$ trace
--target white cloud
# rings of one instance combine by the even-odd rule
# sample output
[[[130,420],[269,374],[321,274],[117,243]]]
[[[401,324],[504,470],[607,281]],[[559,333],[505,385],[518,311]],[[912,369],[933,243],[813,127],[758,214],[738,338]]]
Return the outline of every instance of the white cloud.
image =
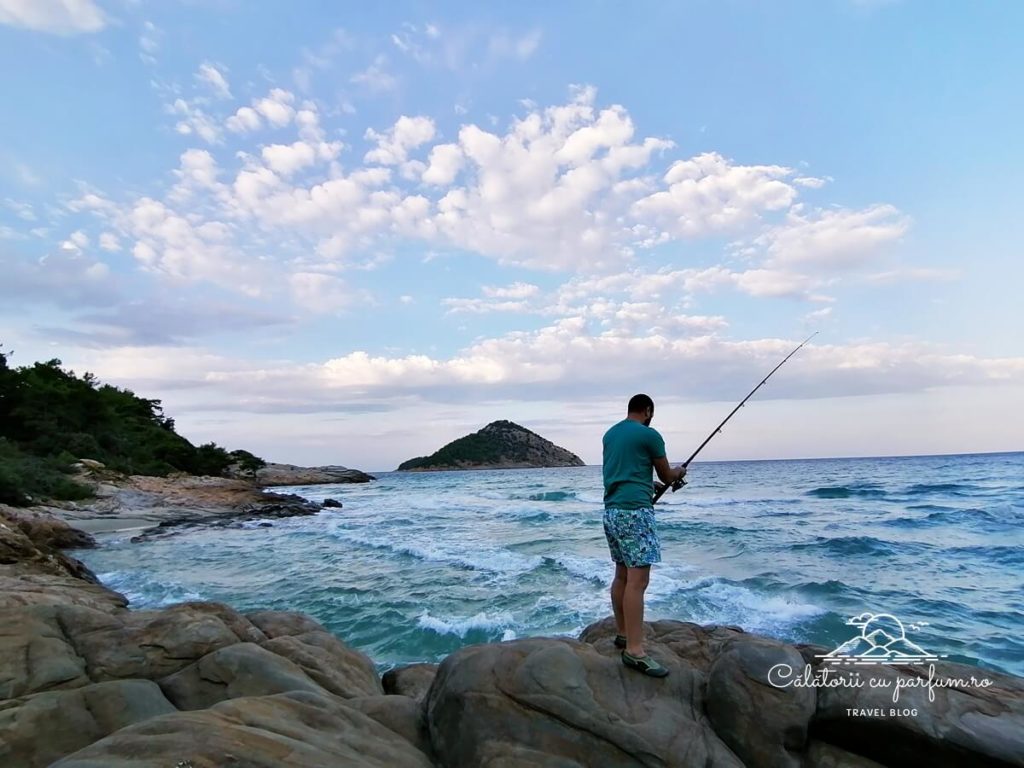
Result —
[[[428,166],[422,175],[421,179],[424,183],[436,186],[447,186],[453,183],[464,164],[465,158],[461,149],[458,144],[441,144],[433,147],[429,155]]]
[[[146,21],[143,25],[143,31],[139,38],[140,58],[143,62],[151,66],[155,65],[157,61],[155,55],[160,47],[159,39],[162,33],[160,29],[150,21]]]
[[[962,277],[962,271],[955,269],[925,268],[903,268],[865,275],[864,280],[869,283],[882,284],[891,284],[901,282],[923,282],[928,281],[947,282],[954,281]]]
[[[99,244],[102,249],[111,252],[119,252],[122,248],[120,242],[116,234],[109,232],[103,232],[99,238]]]
[[[490,38],[488,46],[491,55],[498,58],[511,57],[523,60],[529,59],[539,47],[542,36],[541,30],[534,30],[524,35],[516,37],[503,32],[494,35]]]
[[[803,320],[806,323],[815,323],[820,322],[828,318],[832,313],[834,307],[824,307],[810,312],[804,315]]]
[[[297,114],[293,104],[295,100],[294,94],[284,89],[274,88],[264,97],[252,101],[250,106],[240,108],[226,120],[225,127],[231,132],[244,134],[260,129],[265,119],[272,128],[282,128],[288,125]]]
[[[691,400],[719,400],[724,382],[756,382],[795,346],[798,340],[768,338],[740,341],[718,339],[712,331],[721,326],[721,318],[678,318],[678,327],[666,323],[663,333],[638,336],[626,332],[636,316],[644,326],[649,319],[647,307],[617,313],[612,331],[582,318],[565,318],[535,331],[483,340],[447,357],[412,354],[388,356],[357,350],[316,364],[235,360],[202,354],[201,350],[110,350],[91,359],[88,366],[104,379],[113,376],[131,381],[162,380],[189,391],[205,387],[208,399],[238,404],[276,401],[283,412],[292,404],[315,410],[317,404],[333,404],[341,397],[373,398],[380,403],[412,397],[437,403],[514,397],[519,404],[572,398],[606,402],[636,388],[636,381],[670,381]],[[860,343],[843,345],[811,344],[800,353],[798,367],[777,378],[759,395],[759,399],[828,397],[923,391],[932,387],[956,385],[992,386],[1024,382],[1024,357],[986,358],[952,354],[925,344]],[[333,281],[312,281],[308,300],[329,307],[345,299],[344,291],[332,300]]]
[[[393,90],[397,85],[397,78],[386,71],[387,59],[383,56],[378,56],[368,68],[352,76],[350,82],[365,87],[372,92],[383,92]]]
[[[768,263],[773,266],[830,269],[841,269],[859,266],[873,260],[881,246],[894,242],[904,235],[909,226],[909,219],[892,205],[874,205],[862,210],[838,209],[814,211],[806,216],[799,207],[789,213],[784,224],[771,227],[752,242],[764,250]]]
[[[190,135],[195,134],[208,143],[219,143],[221,136],[221,130],[219,125],[194,102],[190,102],[184,99],[178,98],[168,108],[169,112],[181,117],[175,127],[177,132],[183,135]]]
[[[16,216],[24,221],[33,222],[38,219],[33,208],[30,204],[14,200],[6,197],[3,201],[4,206],[16,214]]]
[[[516,282],[508,286],[500,287],[485,286],[482,290],[485,296],[493,298],[524,299],[535,296],[539,293],[540,289],[537,285],[520,282]]]
[[[321,273],[299,272],[291,275],[289,280],[293,295],[297,303],[314,312],[321,313],[333,313],[345,308],[353,301],[353,294],[344,281],[335,276]]]
[[[209,89],[216,98],[227,99],[231,98],[231,93],[229,84],[224,74],[218,66],[209,62],[204,62],[199,68],[195,76],[198,81]]]
[[[378,144],[375,150],[368,151],[364,157],[364,162],[386,165],[397,165],[405,162],[409,151],[429,142],[435,136],[435,126],[433,120],[423,116],[411,117],[402,115],[391,129],[384,133],[379,133],[371,128],[367,129],[365,138]]]
[[[317,156],[316,149],[308,143],[301,141],[297,141],[290,145],[284,145],[276,144],[262,148],[262,157],[267,166],[277,174],[287,177],[302,169],[313,165]]]
[[[831,177],[823,178],[800,176],[793,179],[793,183],[798,186],[814,189],[819,189],[824,187],[828,182],[832,180]]]
[[[756,219],[763,212],[780,210],[788,207],[797,195],[796,189],[781,180],[793,175],[792,169],[780,166],[737,166],[717,153],[704,153],[688,160],[674,162],[664,176],[667,189],[650,194],[634,203],[632,210],[638,219],[658,224],[671,234],[688,237],[732,229]]]
[[[61,249],[68,252],[76,253],[80,253],[89,246],[89,237],[83,232],[79,230],[71,234],[68,239],[61,243]]]
[[[62,35],[71,35],[96,32],[106,27],[107,20],[101,9],[91,0],[0,0],[0,23],[23,28]]]
[[[231,131],[237,133],[245,133],[257,130],[261,127],[261,120],[259,114],[252,107],[242,107],[232,116],[226,121],[226,127]]]
[[[274,127],[279,128],[286,126],[291,120],[295,113],[294,109],[291,105],[294,100],[293,94],[283,89],[276,88],[271,90],[268,96],[253,102],[253,107],[261,115]]]
[[[431,224],[452,244],[512,263],[545,268],[594,268],[621,261],[635,237],[621,223],[637,189],[647,189],[642,178],[634,188],[623,187],[620,182],[642,169],[656,152],[669,148],[672,143],[651,137],[638,143],[632,142],[634,127],[623,107],[594,110],[594,89],[579,89],[570,104],[533,111],[515,122],[503,136],[470,124],[462,127],[457,143],[464,159],[464,185],[452,187],[440,198]]]

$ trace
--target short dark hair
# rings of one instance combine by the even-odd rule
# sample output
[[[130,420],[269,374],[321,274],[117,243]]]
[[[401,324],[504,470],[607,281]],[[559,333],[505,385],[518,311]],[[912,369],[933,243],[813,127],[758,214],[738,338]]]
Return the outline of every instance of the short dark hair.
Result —
[[[654,403],[651,397],[645,394],[635,394],[629,401],[627,409],[627,413],[642,413],[649,409],[654,410]]]

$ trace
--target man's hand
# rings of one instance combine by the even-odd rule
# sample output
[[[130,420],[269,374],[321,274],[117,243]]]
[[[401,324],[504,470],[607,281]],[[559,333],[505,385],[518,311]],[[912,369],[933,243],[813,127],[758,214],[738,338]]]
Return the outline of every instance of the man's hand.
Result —
[[[677,476],[671,487],[673,492],[674,492],[682,488],[685,484],[685,477],[687,472],[687,468],[684,464],[676,469]]]

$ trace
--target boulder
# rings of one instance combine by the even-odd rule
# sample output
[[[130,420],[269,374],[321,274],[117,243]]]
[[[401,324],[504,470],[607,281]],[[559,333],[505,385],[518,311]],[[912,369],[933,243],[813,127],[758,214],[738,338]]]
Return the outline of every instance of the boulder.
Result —
[[[399,695],[378,695],[348,699],[346,703],[362,712],[409,741],[413,746],[428,756],[433,755],[423,707],[421,702],[407,696]]]
[[[847,685],[819,689],[811,735],[887,765],[963,768],[970,766],[1024,766],[1024,679],[951,662],[936,662],[928,666],[904,665],[874,665],[856,668],[842,667],[830,672],[832,679],[847,680],[857,676],[863,684],[860,688]],[[991,681],[991,686],[946,687],[943,683],[973,679]],[[931,701],[927,680],[934,680]],[[898,686],[898,701],[892,701]]]
[[[326,628],[310,616],[299,612],[287,611],[264,610],[246,613],[244,617],[262,631],[266,638],[300,635],[310,632],[327,632]]]
[[[256,472],[256,479],[258,484],[265,487],[299,485],[357,483],[364,483],[375,479],[372,475],[356,470],[337,465],[316,467],[303,467],[292,465],[270,463]]]
[[[432,762],[406,739],[336,697],[305,692],[294,692],[272,696],[243,698],[224,702],[208,710],[167,715],[129,726],[55,763],[52,768],[149,768],[181,766],[192,768],[359,768],[431,768]]]
[[[389,694],[409,696],[419,701],[424,700],[436,676],[438,668],[437,664],[421,663],[397,667],[386,672],[382,677],[382,684],[385,693]]]
[[[327,498],[322,501],[322,507],[327,508],[343,508],[343,503],[332,498]]]
[[[253,643],[235,643],[208,654],[195,663],[161,680],[160,687],[171,702],[180,710],[206,709],[221,701],[248,696],[258,696],[295,691],[324,692],[297,665]]]
[[[751,635],[739,635],[722,645],[709,671],[706,692],[706,710],[715,731],[750,768],[800,768],[807,740],[809,723],[815,712],[816,697],[813,687],[776,687],[771,684],[770,671],[782,663],[796,669],[804,663],[796,649],[776,641]]]
[[[374,664],[366,655],[348,646],[327,632],[309,632],[300,635],[275,637],[262,643],[263,648],[291,661],[304,671],[307,676],[327,691],[343,698],[383,694],[383,689]]]
[[[154,682],[141,680],[126,680],[94,684],[75,689],[50,691],[0,703],[0,765],[27,768],[42,768],[127,726],[176,711]]]
[[[260,611],[247,614],[246,618],[261,630],[268,639],[260,644],[266,649],[295,663],[315,682],[329,692],[344,698],[379,695],[383,690],[375,665],[369,657],[345,644],[309,616],[297,612],[275,611]]]
[[[25,522],[28,518],[20,518],[0,513],[0,565],[32,566],[33,572],[62,576],[69,576],[94,583],[99,583],[94,574],[79,561],[69,557],[46,543],[47,534]],[[38,543],[23,531],[17,520],[21,520],[40,539]]]
[[[803,762],[803,768],[887,768],[881,764],[869,759],[824,742],[811,740],[808,745]]]
[[[47,512],[36,509],[18,509],[0,504],[0,514],[8,524],[12,524],[29,538],[32,543],[38,547],[53,549],[74,548],[90,548],[96,545],[95,539],[87,533],[72,527],[62,520]]]
[[[742,763],[712,730],[702,710],[703,674],[654,646],[649,650],[671,669],[670,677],[656,681],[624,667],[620,659],[603,655],[590,645],[566,639],[527,639],[496,644],[469,646],[454,653],[441,663],[426,702],[427,720],[432,743],[439,761],[446,766],[501,766],[526,765],[525,752],[553,756],[542,765],[574,765],[613,768],[633,766],[744,768]]]
[[[89,675],[94,681],[131,678],[161,679],[181,670],[215,650],[241,642],[260,643],[266,640],[265,635],[242,615],[225,605],[209,602],[190,602],[178,604],[162,610],[128,611],[116,615],[100,616],[72,606],[66,607],[64,624],[71,642],[87,663]]]
[[[60,615],[65,607],[58,605],[28,605],[0,609],[0,700],[19,698],[42,691],[82,687],[90,683],[86,670],[86,661],[79,656],[63,631]]]
[[[0,608],[31,605],[78,605],[105,612],[122,610],[129,604],[126,597],[97,583],[70,576],[46,572],[31,564],[0,565]]]

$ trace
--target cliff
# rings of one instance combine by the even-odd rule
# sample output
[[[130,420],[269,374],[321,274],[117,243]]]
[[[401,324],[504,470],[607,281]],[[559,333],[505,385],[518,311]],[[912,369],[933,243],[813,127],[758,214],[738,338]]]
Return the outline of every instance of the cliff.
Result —
[[[552,443],[539,435],[511,421],[502,420],[493,422],[477,432],[463,437],[449,443],[430,456],[414,458],[404,462],[398,467],[398,471],[534,468],[584,466],[583,461],[573,453]]]

